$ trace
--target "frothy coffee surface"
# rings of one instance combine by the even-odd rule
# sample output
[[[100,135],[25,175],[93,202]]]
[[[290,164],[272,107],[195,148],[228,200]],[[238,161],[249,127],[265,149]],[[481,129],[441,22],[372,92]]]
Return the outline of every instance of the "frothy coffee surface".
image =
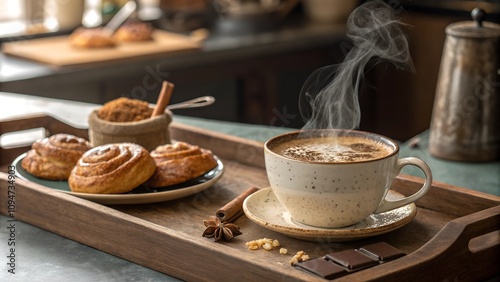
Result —
[[[388,146],[375,141],[359,137],[351,136],[339,136],[337,137],[326,137],[304,138],[289,140],[278,145],[271,150],[286,157],[297,160],[316,162],[356,162],[377,159],[386,156],[394,150]]]

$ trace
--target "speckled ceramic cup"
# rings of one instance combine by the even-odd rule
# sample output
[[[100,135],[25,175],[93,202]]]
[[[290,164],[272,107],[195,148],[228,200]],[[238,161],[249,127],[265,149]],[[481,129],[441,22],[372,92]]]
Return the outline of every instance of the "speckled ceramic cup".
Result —
[[[294,221],[308,225],[325,228],[336,228],[352,225],[375,213],[382,213],[411,203],[422,197],[430,188],[432,181],[432,173],[427,164],[421,160],[413,157],[398,159],[399,147],[396,142],[383,136],[367,132],[348,130],[316,130],[312,131],[297,131],[277,136],[265,142],[265,157],[266,171],[272,190],[280,202],[290,214]],[[425,182],[421,189],[413,195],[394,201],[390,201],[385,199],[393,181],[405,165],[413,165],[418,167],[425,173]]]

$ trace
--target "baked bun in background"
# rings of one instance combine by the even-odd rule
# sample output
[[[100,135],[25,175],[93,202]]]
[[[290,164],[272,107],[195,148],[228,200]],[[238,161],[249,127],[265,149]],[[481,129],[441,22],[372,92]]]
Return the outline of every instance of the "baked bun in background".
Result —
[[[107,34],[102,28],[86,28],[80,27],[75,30],[69,37],[70,44],[74,47],[81,48],[88,48],[86,49],[95,48],[105,48],[114,47],[116,44],[112,36]]]
[[[67,180],[72,170],[82,155],[87,151],[91,149],[90,143],[86,140],[69,134],[56,134],[36,141],[32,144],[32,148],[23,159],[21,163],[22,168],[31,174],[37,177],[49,180]]]
[[[128,42],[147,41],[152,40],[152,36],[153,28],[151,24],[146,22],[143,22],[135,20],[131,20],[126,22],[120,27],[118,29],[113,36],[114,40],[118,42]]]
[[[198,148],[200,147],[181,142],[175,142],[177,143],[159,146],[154,150],[151,153],[157,167],[156,171],[146,184],[146,186],[153,187],[163,187],[178,184],[201,176],[217,166],[217,162],[212,154],[209,150]]]
[[[156,170],[156,166],[154,161],[147,150],[139,145],[131,143],[117,143],[98,146],[92,149],[83,154],[70,174],[68,181],[71,191],[82,193],[105,194],[113,194],[126,193],[132,190],[150,178]]]

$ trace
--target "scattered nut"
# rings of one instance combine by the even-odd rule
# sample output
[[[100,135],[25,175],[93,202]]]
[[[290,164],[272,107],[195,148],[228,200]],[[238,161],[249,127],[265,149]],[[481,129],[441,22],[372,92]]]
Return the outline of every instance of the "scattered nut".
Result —
[[[275,240],[272,241],[272,246],[275,247],[279,247],[280,245],[279,241],[275,239]]]
[[[305,261],[310,259],[309,255],[308,255],[303,251],[298,251],[289,261],[291,265],[294,265],[298,263],[299,262]]]
[[[269,251],[275,248],[280,246],[280,244],[278,240],[274,239],[263,238],[261,239],[255,240],[247,242],[244,244],[251,250],[256,250],[260,248],[262,248]]]
[[[249,250],[256,250],[261,248],[266,250],[269,251],[275,248],[280,247],[280,244],[278,240],[274,239],[262,238],[263,239],[259,239],[251,241],[245,243]],[[298,263],[298,262],[302,262],[310,259],[309,255],[308,255],[303,251],[298,251],[289,261],[290,265],[294,265]],[[288,250],[285,248],[280,248],[279,251],[280,254],[284,255],[288,253]]]
[[[269,251],[270,250],[274,249],[273,248],[272,244],[268,242],[266,242],[266,244],[265,242],[263,246],[262,244],[262,248]]]

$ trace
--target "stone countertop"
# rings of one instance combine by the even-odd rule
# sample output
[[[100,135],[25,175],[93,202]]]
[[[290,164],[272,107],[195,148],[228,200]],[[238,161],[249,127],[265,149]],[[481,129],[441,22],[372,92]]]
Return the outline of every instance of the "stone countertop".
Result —
[[[11,232],[8,228],[12,222],[8,222],[9,218],[0,214],[0,250],[1,258],[0,281],[24,282],[29,281],[48,281],[59,282],[72,281],[76,282],[97,281],[115,282],[130,281],[182,281],[175,278],[103,252],[50,232],[20,221],[15,222],[15,246],[8,246],[8,241],[11,236]],[[7,271],[12,268],[6,264],[10,261],[6,257],[10,254],[9,249],[15,247],[16,263],[13,274]]]
[[[400,156],[407,157],[416,157],[421,159],[428,164],[432,171],[434,180],[441,182],[482,192],[500,196],[500,160],[485,162],[460,162],[441,159],[433,156],[429,153],[428,146],[429,131],[427,130],[404,143],[401,146]],[[423,177],[423,173],[418,168],[411,166],[407,166],[403,168],[402,173]]]

